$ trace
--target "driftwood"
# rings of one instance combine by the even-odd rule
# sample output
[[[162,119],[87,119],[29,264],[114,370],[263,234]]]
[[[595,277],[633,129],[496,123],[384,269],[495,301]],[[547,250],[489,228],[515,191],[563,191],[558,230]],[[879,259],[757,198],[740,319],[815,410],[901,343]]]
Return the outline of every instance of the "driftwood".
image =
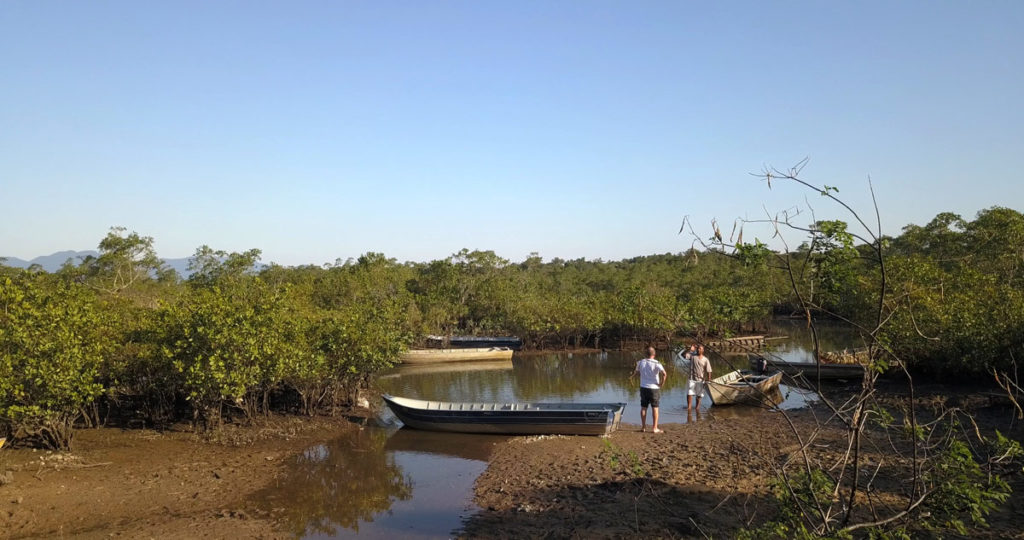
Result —
[[[837,351],[822,352],[819,359],[822,363],[839,364],[854,364],[869,365],[872,359],[870,355],[870,350],[866,347],[861,348],[845,349]],[[881,350],[876,348],[876,356]]]

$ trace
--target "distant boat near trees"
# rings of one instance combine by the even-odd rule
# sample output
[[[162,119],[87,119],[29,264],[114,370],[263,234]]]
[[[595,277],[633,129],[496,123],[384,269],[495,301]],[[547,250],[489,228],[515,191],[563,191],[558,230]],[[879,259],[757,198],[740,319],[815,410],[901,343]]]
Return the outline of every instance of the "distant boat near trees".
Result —
[[[400,356],[401,364],[427,364],[451,362],[491,360],[500,360],[511,361],[514,351],[507,347],[482,347],[478,348],[464,348],[458,349],[454,348],[434,349],[411,349]]]
[[[455,349],[470,348],[503,347],[518,351],[522,346],[522,341],[519,337],[511,336],[449,336],[429,335],[427,338],[427,346],[433,348],[451,348]]]
[[[402,364],[428,364],[452,362],[492,360],[500,360],[511,361],[514,351],[521,347],[522,339],[512,336],[450,336],[428,335],[426,339],[427,348],[412,349],[401,355],[400,359]]]

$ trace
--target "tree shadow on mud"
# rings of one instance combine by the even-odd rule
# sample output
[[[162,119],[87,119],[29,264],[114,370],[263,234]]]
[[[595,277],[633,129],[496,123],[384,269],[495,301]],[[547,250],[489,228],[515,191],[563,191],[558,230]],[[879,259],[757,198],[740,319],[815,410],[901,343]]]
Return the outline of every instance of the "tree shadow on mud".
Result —
[[[734,537],[739,528],[762,521],[778,512],[774,500],[763,496],[741,496],[707,488],[695,477],[694,484],[680,486],[653,479],[633,479],[557,489],[539,489],[523,500],[511,501],[504,508],[487,508],[468,518],[461,529],[452,533],[459,538],[690,538]]]

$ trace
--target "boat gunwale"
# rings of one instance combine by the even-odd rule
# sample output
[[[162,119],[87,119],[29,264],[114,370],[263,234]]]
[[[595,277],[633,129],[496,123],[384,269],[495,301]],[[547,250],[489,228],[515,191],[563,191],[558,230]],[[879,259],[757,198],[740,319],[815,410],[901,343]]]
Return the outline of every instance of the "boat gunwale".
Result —
[[[519,403],[533,408],[512,409],[513,403],[434,402],[384,394],[383,398],[394,414],[405,424],[413,428],[447,432],[516,434],[607,435],[618,429],[626,403]],[[414,406],[418,404],[453,405],[477,405],[482,408],[468,409],[427,408]],[[499,407],[488,409],[483,407]]]
[[[569,412],[573,411],[584,412],[610,410],[614,411],[624,409],[626,402],[605,402],[589,403],[567,402],[508,402],[504,403],[472,402],[452,402],[414,399],[385,394],[381,396],[386,400],[407,408],[428,411],[503,412],[541,412],[546,411]]]
[[[716,378],[708,382],[708,392],[714,405],[725,405],[742,404],[746,402],[756,402],[772,388],[777,388],[781,381],[783,373],[779,372],[768,374],[758,374],[749,370],[735,370],[731,372]],[[745,381],[744,377],[761,377],[760,381]]]

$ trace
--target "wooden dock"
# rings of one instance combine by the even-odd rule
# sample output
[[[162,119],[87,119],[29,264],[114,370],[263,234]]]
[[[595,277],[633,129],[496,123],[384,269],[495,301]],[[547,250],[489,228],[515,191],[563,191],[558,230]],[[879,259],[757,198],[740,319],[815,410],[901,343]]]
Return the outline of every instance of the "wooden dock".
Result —
[[[752,350],[759,350],[764,348],[768,338],[762,335],[746,336],[715,340],[704,342],[704,346],[708,349],[719,351]]]

